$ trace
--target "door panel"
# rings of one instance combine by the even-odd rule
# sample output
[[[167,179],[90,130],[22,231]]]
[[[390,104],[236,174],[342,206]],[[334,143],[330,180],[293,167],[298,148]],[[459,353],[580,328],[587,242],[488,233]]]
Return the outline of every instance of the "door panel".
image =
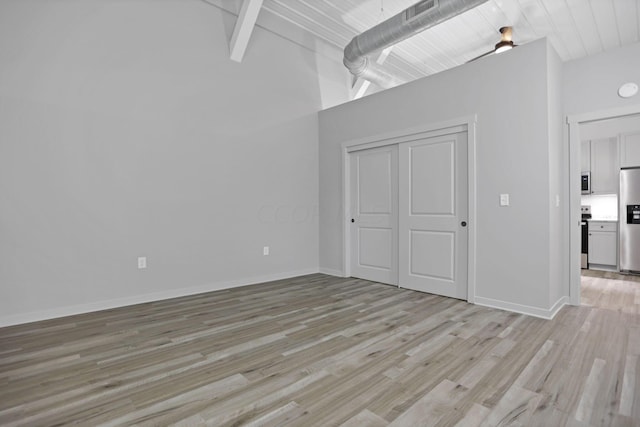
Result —
[[[397,284],[397,212],[398,206],[397,197],[398,185],[397,176],[398,160],[397,156],[398,150],[397,145],[353,152],[350,154],[351,202],[351,213],[353,221],[351,225],[351,276],[389,284]]]
[[[468,220],[467,159],[467,132],[430,138],[401,144],[399,150],[399,286],[407,288],[463,299],[467,299],[467,263],[468,231],[461,223]]]
[[[392,269],[392,254],[390,249],[392,248],[392,229],[360,227],[358,243],[359,251],[359,264],[363,266],[388,269]]]
[[[423,231],[411,231],[411,232],[411,260],[410,271],[412,275],[436,279],[455,280],[454,274],[455,244],[455,233]]]
[[[392,206],[391,198],[392,192],[391,187],[392,161],[390,152],[374,152],[372,153],[362,153],[358,154],[358,189],[357,193],[359,202],[358,206],[360,214],[391,214]]]
[[[427,214],[454,214],[454,187],[455,179],[454,175],[455,148],[453,139],[437,143],[410,147],[411,171],[410,181],[411,189],[411,211],[412,215]],[[433,185],[436,181],[438,185]]]

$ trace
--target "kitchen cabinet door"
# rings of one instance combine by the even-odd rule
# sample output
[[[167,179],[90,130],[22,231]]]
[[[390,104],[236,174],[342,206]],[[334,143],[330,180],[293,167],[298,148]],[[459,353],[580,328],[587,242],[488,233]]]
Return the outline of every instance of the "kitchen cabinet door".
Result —
[[[619,172],[618,149],[617,138],[605,138],[603,139],[591,140],[591,189],[593,194],[617,194],[619,183]]]
[[[591,150],[590,141],[581,141],[581,172],[587,172],[591,170]]]
[[[621,167],[640,167],[640,132],[636,133],[621,135],[620,149],[620,153]]]
[[[617,266],[617,232],[599,231],[589,231],[589,249],[588,258],[590,264],[596,264],[613,266]]]

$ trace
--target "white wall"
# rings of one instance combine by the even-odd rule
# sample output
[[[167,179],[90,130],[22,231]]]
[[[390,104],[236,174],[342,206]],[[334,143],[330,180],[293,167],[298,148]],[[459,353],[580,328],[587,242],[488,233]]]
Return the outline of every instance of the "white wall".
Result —
[[[562,93],[563,63],[554,49],[550,48],[547,53],[548,67],[548,83],[547,87],[549,135],[548,139],[549,149],[549,204],[550,208],[549,213],[550,238],[549,259],[550,270],[549,283],[549,301],[550,307],[569,293],[569,247],[570,237],[567,225],[569,221],[568,152],[568,145],[563,138],[564,125],[563,120],[563,104]]]
[[[236,17],[202,1],[167,0],[43,2],[1,1],[0,6],[0,274],[0,325],[10,324],[318,270],[318,109],[347,99],[349,77],[342,66],[260,28],[256,28],[243,63],[229,61],[228,42]],[[148,269],[137,270],[136,257],[148,256]],[[271,246],[271,256],[262,257],[263,245]]]
[[[476,294],[485,304],[494,304],[545,315],[551,307],[550,262],[550,144],[560,140],[558,123],[550,124],[548,73],[552,69],[557,72],[558,64],[549,65],[548,46],[544,39],[500,55],[493,56],[337,107],[320,112],[320,268],[342,272],[342,244],[341,157],[340,146],[342,142],[469,115],[477,114],[477,225],[477,283]],[[510,193],[512,206],[500,208],[498,202],[500,193]],[[554,109],[558,110],[558,99],[553,99]],[[554,282],[560,273],[553,271]]]
[[[565,110],[566,114],[575,114],[588,113],[640,104],[640,96],[624,99],[620,98],[617,94],[618,88],[624,83],[632,81],[640,84],[640,43],[631,44],[599,54],[564,63],[564,90]]]

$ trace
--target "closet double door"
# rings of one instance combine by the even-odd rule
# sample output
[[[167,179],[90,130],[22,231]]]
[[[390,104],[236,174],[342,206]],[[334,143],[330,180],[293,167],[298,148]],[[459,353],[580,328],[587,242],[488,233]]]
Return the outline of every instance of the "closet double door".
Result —
[[[352,214],[350,227],[351,261],[351,276],[416,290],[467,300],[468,228],[468,192],[467,131],[452,134],[427,138],[350,153],[350,209]]]

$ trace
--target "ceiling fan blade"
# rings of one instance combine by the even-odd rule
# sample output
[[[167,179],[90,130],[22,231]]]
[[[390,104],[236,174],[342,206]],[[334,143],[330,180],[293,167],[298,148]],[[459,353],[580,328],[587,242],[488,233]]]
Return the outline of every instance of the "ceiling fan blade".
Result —
[[[481,58],[491,54],[494,53],[494,50],[491,50],[478,56],[467,61],[465,62],[468,63],[469,63],[477,60]]]

